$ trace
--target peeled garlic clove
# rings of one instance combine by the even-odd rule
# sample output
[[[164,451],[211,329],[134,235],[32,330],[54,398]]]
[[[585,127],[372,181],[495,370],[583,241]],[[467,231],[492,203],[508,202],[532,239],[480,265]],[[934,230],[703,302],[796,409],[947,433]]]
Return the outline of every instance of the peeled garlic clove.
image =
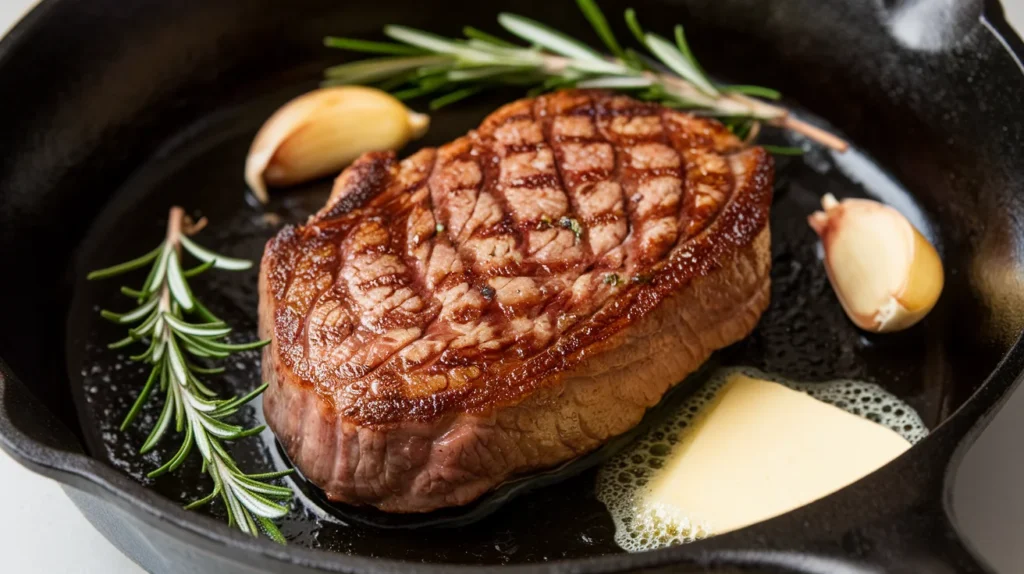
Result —
[[[935,249],[907,219],[895,209],[875,201],[860,199],[846,199],[840,202],[829,193],[822,198],[823,211],[817,211],[808,218],[809,223],[822,240],[828,277],[847,315],[859,328],[880,333],[906,329],[919,321],[933,308],[939,297],[944,283],[942,263]]]
[[[265,203],[268,199],[267,186],[288,186],[336,173],[364,153],[372,151],[397,150],[409,141],[422,136],[429,126],[429,116],[410,111],[399,100],[380,90],[359,86],[342,86],[315,90],[292,100],[276,111],[260,129],[250,149],[245,168],[245,180],[259,200]]]

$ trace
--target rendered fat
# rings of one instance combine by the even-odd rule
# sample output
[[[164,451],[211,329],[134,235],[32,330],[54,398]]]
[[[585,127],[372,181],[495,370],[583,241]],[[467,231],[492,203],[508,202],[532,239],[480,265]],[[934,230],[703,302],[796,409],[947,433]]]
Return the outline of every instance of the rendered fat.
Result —
[[[731,531],[784,513],[832,493],[891,461],[928,433],[921,420],[910,407],[877,385],[852,381],[821,383],[792,383],[749,369],[726,369],[719,372],[698,395],[690,399],[672,419],[649,432],[632,447],[608,463],[598,477],[598,496],[610,509],[616,524],[616,542],[627,551],[643,551]]]

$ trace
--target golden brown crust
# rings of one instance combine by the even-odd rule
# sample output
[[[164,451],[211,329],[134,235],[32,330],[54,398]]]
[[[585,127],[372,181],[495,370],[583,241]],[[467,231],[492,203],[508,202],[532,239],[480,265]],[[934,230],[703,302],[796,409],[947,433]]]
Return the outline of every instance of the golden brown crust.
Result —
[[[399,163],[392,154],[368,154],[340,175],[329,203],[303,227],[286,229],[268,243],[262,266],[261,324],[274,338],[272,355],[278,381],[312,385],[326,406],[356,425],[380,427],[412,421],[429,422],[457,413],[481,413],[538,399],[537,391],[555,386],[584,362],[600,358],[623,330],[638,323],[697,278],[711,275],[765,234],[771,197],[772,159],[760,148],[743,149],[741,143],[717,122],[603,92],[569,91],[509,104],[488,117],[477,130],[436,150],[425,150]]]

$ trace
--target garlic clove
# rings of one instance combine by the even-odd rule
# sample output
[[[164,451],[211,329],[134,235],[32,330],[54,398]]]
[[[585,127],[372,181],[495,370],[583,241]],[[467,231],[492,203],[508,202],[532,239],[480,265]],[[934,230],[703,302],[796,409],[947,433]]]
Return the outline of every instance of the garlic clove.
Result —
[[[293,99],[280,108],[265,122],[252,143],[245,166],[245,180],[256,196],[263,204],[268,201],[267,186],[289,186],[336,173],[364,153],[372,151],[397,150],[410,140],[421,137],[429,128],[429,116],[413,112],[392,96],[380,90],[359,86],[341,86],[315,90]]]
[[[935,249],[921,233],[897,210],[875,201],[860,199],[846,199],[840,202],[829,193],[822,200],[823,211],[817,211],[808,218],[809,223],[822,240],[828,277],[847,315],[859,328],[880,333],[906,329],[921,320],[935,305],[943,287],[944,279],[942,263]]]

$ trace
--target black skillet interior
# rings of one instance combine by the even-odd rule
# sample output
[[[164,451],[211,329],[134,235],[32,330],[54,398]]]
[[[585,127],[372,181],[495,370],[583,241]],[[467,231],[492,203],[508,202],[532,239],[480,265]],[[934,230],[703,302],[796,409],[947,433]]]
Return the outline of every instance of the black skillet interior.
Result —
[[[723,362],[751,365],[806,381],[848,377],[880,383],[912,404],[931,428],[948,420],[995,371],[991,383],[937,433],[899,462],[838,497],[763,526],[643,558],[578,562],[596,570],[719,556],[742,562],[731,550],[787,548],[890,564],[906,559],[891,554],[900,539],[942,534],[941,472],[966,428],[1002,394],[1019,372],[1013,345],[1024,321],[1020,280],[1024,124],[1017,109],[1024,82],[1013,56],[980,18],[980,2],[962,2],[959,10],[941,11],[942,0],[674,1],[631,2],[646,25],[663,33],[682,21],[705,67],[724,79],[775,86],[811,118],[825,118],[858,146],[842,160],[818,149],[799,159],[780,158],[773,215],[773,303],[754,335],[721,355]],[[199,515],[181,513],[133,483],[138,482],[176,503],[193,499],[208,488],[194,459],[173,475],[154,481],[142,477],[168,450],[141,459],[134,453],[144,431],[114,431],[140,382],[140,369],[102,346],[120,332],[96,319],[95,307],[120,308],[114,284],[84,284],[83,271],[137,255],[157,242],[168,205],[179,203],[214,223],[198,240],[222,252],[256,259],[279,224],[246,198],[240,174],[248,143],[262,120],[285,99],[314,86],[321,69],[348,56],[319,47],[323,35],[374,36],[383,24],[395,22],[453,34],[466,22],[494,31],[494,14],[507,7],[593,40],[573,2],[521,3],[441,1],[430,8],[405,0],[362,4],[329,0],[134,2],[49,0],[0,49],[0,87],[7,115],[0,151],[0,268],[9,270],[0,286],[5,328],[0,333],[0,355],[12,374],[72,433],[42,435],[41,413],[13,405],[13,385],[0,396],[9,427],[63,451],[84,450],[116,471],[72,456],[47,459],[59,470],[88,474],[137,500],[126,515],[147,523],[150,510],[206,535],[233,542],[214,551],[241,563],[271,566],[237,550],[240,539]],[[363,556],[455,563],[526,563],[614,554],[612,522],[592,493],[594,469],[513,500],[481,523],[458,530],[384,531],[320,520],[302,509],[284,522],[290,559],[337,567],[347,559],[300,550],[307,546]],[[897,205],[937,243],[946,264],[947,286],[938,308],[924,323],[901,335],[866,337],[846,322],[821,270],[813,234],[803,221],[825,191],[842,196],[874,195]],[[209,275],[195,285],[213,310],[239,326],[243,337],[254,333],[255,271],[234,275]],[[501,102],[519,94],[505,92],[439,113],[423,145],[436,145],[466,131]],[[322,203],[330,184],[321,181],[275,197],[269,209],[284,221],[298,221]],[[159,571],[167,550],[139,550],[131,534],[108,520],[101,529],[148,567]],[[257,383],[256,354],[241,357],[224,381],[225,388],[246,389]],[[254,469],[271,464],[271,451],[256,440],[238,444],[235,454]],[[123,498],[105,489],[98,499],[71,491],[85,506]],[[608,14],[619,14],[627,2],[603,1]],[[989,5],[990,20],[1001,22],[996,5]],[[269,553],[266,544],[246,542],[250,548]],[[103,511],[89,516],[102,524]]]

